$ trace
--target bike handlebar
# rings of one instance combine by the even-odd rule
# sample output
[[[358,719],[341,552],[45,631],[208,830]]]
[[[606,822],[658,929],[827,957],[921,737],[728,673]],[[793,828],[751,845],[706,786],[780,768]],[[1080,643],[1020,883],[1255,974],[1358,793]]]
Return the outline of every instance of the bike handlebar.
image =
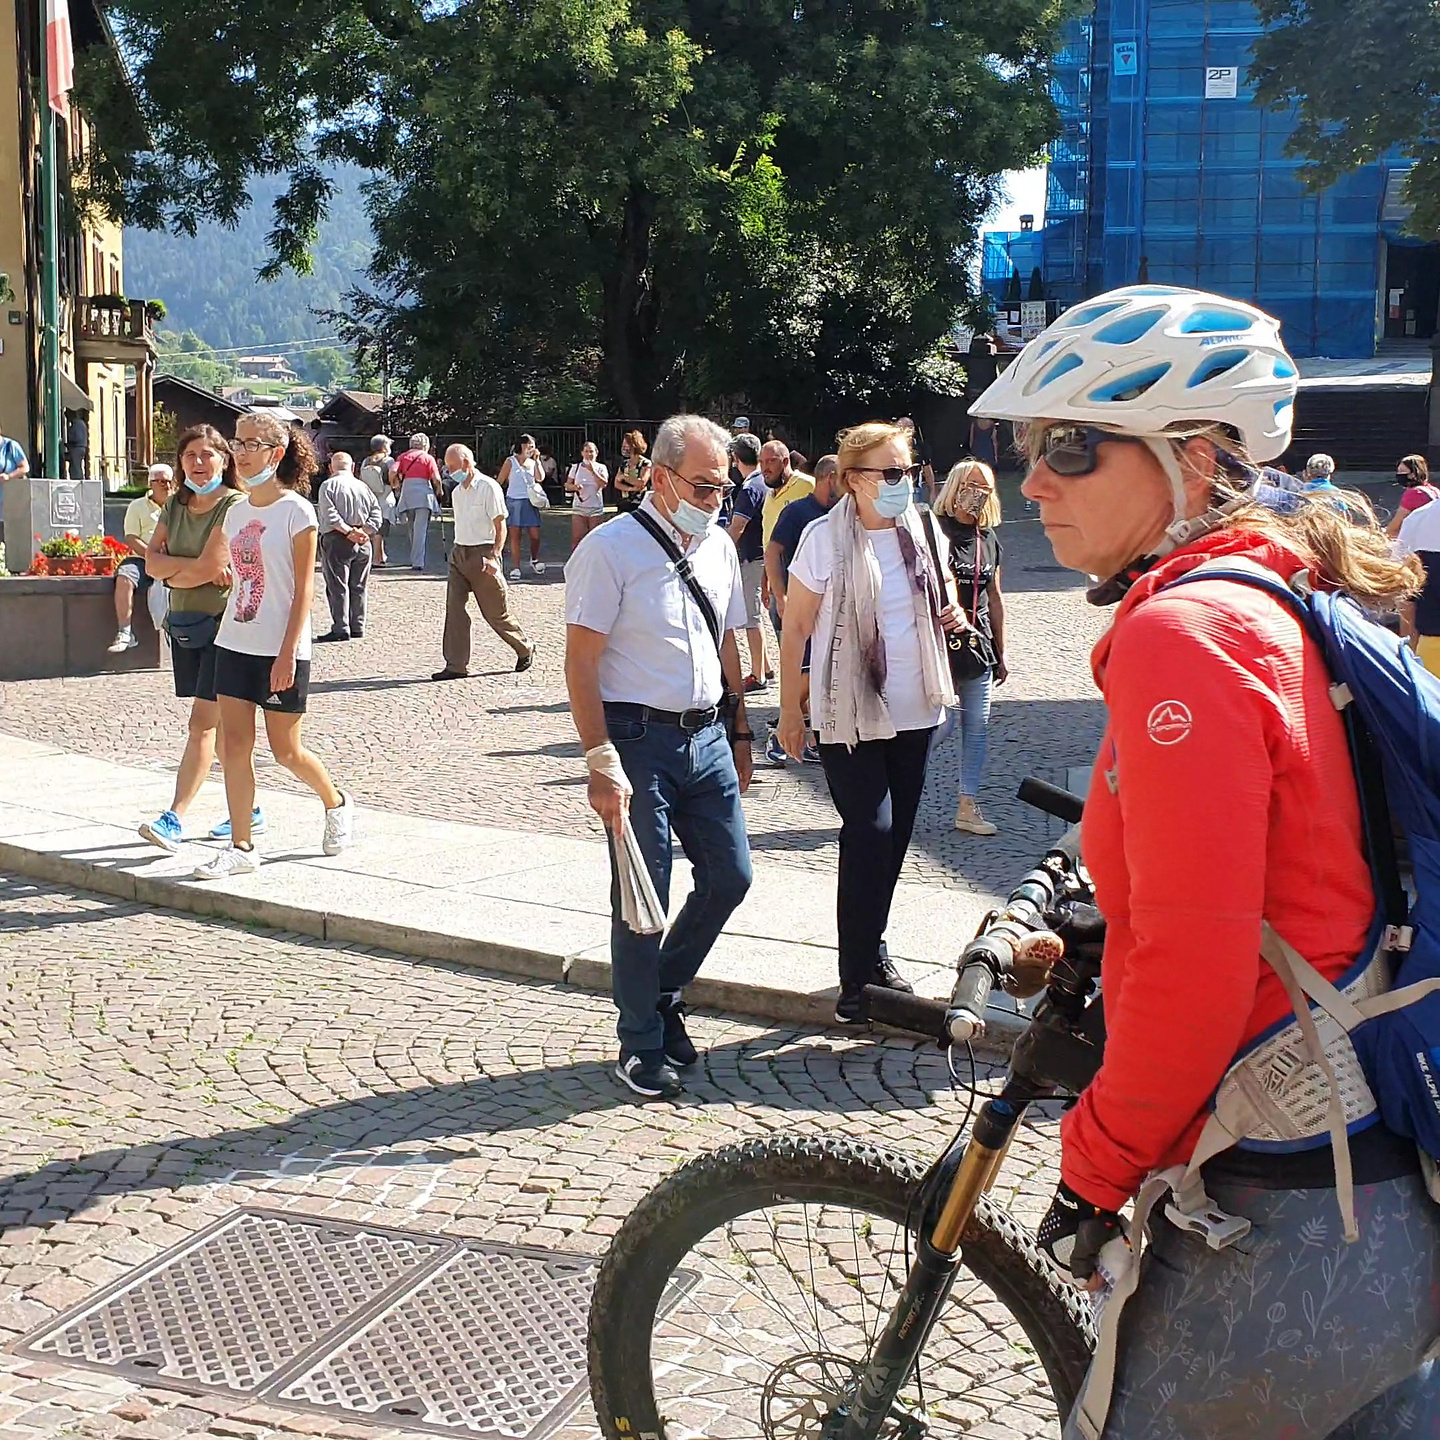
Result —
[[[1081,821],[1085,803],[1082,798],[1069,791],[1033,777],[1027,777],[1020,785],[1017,796],[1022,802],[1073,825]]]

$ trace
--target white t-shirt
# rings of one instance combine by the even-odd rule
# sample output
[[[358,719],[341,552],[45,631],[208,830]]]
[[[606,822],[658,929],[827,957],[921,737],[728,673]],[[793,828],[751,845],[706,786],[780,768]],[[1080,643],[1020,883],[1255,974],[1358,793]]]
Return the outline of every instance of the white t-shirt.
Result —
[[[493,545],[495,536],[494,525],[496,518],[506,516],[506,501],[497,482],[487,475],[477,472],[467,485],[461,483],[453,488],[451,499],[454,516],[454,543],[461,545]]]
[[[509,457],[510,463],[506,486],[506,494],[509,499],[529,498],[531,480],[540,480],[540,466],[534,458],[523,462],[513,454]]]
[[[927,701],[909,578],[904,566],[896,529],[866,531],[881,571],[877,621],[885,649],[887,677],[885,700],[896,731],[928,728],[940,724],[945,710]],[[830,579],[833,555],[829,516],[815,520],[803,533],[790,568],[790,577],[822,597],[813,639],[812,682],[819,682],[819,655],[830,642],[833,628],[833,609]]]
[[[571,466],[567,475],[579,488],[572,498],[574,508],[579,512],[598,513],[603,510],[603,489],[609,478],[607,467],[598,461],[592,464],[582,463]]]
[[[280,652],[297,588],[293,541],[298,534],[318,528],[316,512],[311,502],[290,491],[283,491],[277,500],[266,506],[257,506],[247,497],[230,506],[222,523],[229,545],[234,581],[216,639],[221,648],[247,654],[274,657]],[[310,659],[311,631],[307,613],[297,649],[297,659]]]

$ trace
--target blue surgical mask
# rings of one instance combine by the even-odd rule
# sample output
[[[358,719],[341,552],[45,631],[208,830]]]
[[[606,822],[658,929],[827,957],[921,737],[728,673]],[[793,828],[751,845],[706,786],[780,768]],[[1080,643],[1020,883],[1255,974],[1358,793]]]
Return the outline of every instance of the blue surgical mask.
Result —
[[[202,485],[187,476],[184,483],[196,495],[205,496],[214,492],[223,484],[223,473]]]
[[[260,472],[248,480],[247,484],[252,489],[264,484],[276,475],[278,467],[276,463],[271,463]]]
[[[911,504],[911,486],[908,480],[902,479],[892,484],[881,482],[874,502],[877,513],[886,518],[898,518]]]
[[[450,480],[456,484],[461,484],[468,478],[468,472],[461,470],[451,470],[447,472]]]
[[[690,537],[702,537],[710,531],[718,521],[718,512],[707,511],[685,499],[678,499],[675,509],[670,518],[677,529]]]

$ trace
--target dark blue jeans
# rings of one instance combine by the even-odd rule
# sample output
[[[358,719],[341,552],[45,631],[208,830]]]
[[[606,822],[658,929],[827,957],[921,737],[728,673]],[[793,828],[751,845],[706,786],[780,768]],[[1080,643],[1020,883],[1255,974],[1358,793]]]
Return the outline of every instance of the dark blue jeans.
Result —
[[[751,887],[752,869],[736,769],[725,729],[718,723],[692,734],[675,725],[607,716],[607,728],[633,789],[630,805],[631,822],[662,906],[668,906],[672,865],[672,830],[693,868],[694,888],[666,936],[637,935],[622,921],[612,852],[612,993],[619,1012],[617,1033],[628,1053],[661,1050],[664,1032],[657,1008],[661,993],[681,990],[694,979],[726,922]]]

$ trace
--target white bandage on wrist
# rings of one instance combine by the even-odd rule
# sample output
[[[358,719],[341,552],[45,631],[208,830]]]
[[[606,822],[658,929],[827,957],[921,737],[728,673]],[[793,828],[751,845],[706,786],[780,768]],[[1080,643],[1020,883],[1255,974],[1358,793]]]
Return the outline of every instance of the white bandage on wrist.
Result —
[[[601,775],[608,779],[618,788],[632,794],[633,789],[625,773],[617,750],[613,743],[607,742],[586,751],[585,758],[588,770],[592,773]]]

